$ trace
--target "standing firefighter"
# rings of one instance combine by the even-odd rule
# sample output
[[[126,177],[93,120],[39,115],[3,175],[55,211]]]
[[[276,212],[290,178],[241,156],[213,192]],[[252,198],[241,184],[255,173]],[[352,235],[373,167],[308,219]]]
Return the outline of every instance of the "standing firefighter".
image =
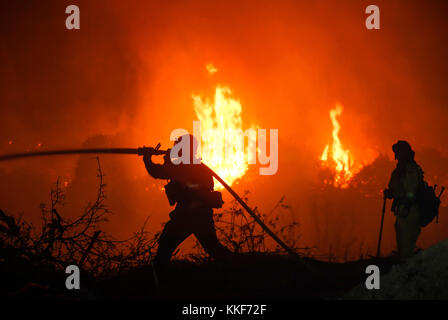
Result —
[[[419,192],[424,182],[422,168],[414,161],[414,152],[408,142],[400,140],[392,147],[395,157],[398,162],[396,167],[392,173],[388,188],[384,192],[385,197],[389,199],[393,199],[392,210],[396,217],[395,228],[398,253],[403,260],[409,258],[414,252],[417,240],[421,230],[420,219],[422,212],[419,200]]]
[[[217,238],[213,217],[213,208],[218,208],[222,206],[221,193],[213,191],[214,185],[213,176],[205,168],[196,157],[197,141],[193,136],[187,134],[178,138],[174,145],[182,142],[182,147],[178,153],[179,157],[186,158],[181,154],[184,149],[189,150],[189,163],[174,164],[169,151],[164,155],[164,164],[156,164],[151,161],[153,148],[145,148],[143,159],[148,173],[156,179],[168,179],[169,183],[164,187],[170,204],[177,206],[169,215],[171,219],[166,223],[158,242],[158,250],[154,261],[157,270],[163,270],[168,263],[175,249],[190,235],[194,234],[208,254],[215,258],[225,258],[231,255],[231,251],[222,245]],[[184,148],[185,144],[189,148]]]

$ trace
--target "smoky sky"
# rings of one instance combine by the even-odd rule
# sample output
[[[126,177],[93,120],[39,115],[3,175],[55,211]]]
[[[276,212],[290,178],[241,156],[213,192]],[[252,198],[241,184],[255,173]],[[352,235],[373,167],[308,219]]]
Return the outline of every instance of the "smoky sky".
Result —
[[[131,147],[169,143],[169,133],[176,128],[192,129],[192,121],[196,120],[191,95],[196,94],[211,98],[216,84],[227,85],[242,105],[244,126],[255,124],[262,128],[279,128],[279,170],[275,176],[260,176],[252,169],[235,187],[238,191],[251,190],[251,204],[269,211],[283,194],[288,199],[301,225],[303,241],[327,249],[330,244],[351,242],[370,244],[375,242],[376,222],[381,199],[362,198],[366,188],[353,191],[330,191],[319,188],[319,156],[330,141],[332,127],[328,112],[337,104],[343,105],[340,136],[343,145],[351,151],[356,161],[368,164],[381,155],[387,160],[376,162],[368,175],[370,183],[369,194],[377,194],[386,183],[393,166],[391,145],[399,139],[408,140],[414,148],[428,179],[442,183],[446,181],[448,94],[446,83],[448,48],[446,12],[448,5],[445,1],[375,1],[380,9],[380,30],[366,30],[365,23],[368,1],[31,1],[3,1],[0,5],[0,153],[20,152],[29,150],[102,146]],[[69,182],[66,211],[74,214],[96,195],[96,161],[91,157],[59,157],[0,164],[0,207],[16,213],[23,212],[32,217],[37,216],[39,203],[47,200],[52,183],[59,177]],[[150,180],[139,158],[100,157],[108,189],[108,203],[114,212],[109,229],[121,234],[129,234],[149,215],[155,219],[154,230],[166,219],[169,207],[162,191],[163,182]],[[79,5],[81,13],[81,30],[65,29],[65,7],[71,4]],[[212,63],[220,70],[211,78],[204,69],[207,63]],[[347,220],[345,229],[337,221],[342,217]],[[388,248],[393,248],[392,230],[391,235]],[[438,237],[447,236],[440,231]]]

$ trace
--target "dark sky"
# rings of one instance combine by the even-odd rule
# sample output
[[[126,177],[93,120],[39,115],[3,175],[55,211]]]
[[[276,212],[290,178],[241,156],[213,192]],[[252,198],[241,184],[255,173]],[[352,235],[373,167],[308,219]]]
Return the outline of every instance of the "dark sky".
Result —
[[[398,139],[407,139],[414,148],[429,180],[446,184],[448,132],[445,128],[448,118],[446,79],[448,64],[447,1],[375,1],[381,12],[381,29],[368,31],[364,26],[366,1],[61,1],[16,0],[0,2],[0,154],[27,150],[100,146],[117,146],[130,147],[169,143],[169,133],[175,128],[191,129],[195,118],[191,94],[210,96],[217,83],[229,86],[242,105],[244,124],[279,129],[279,172],[274,176],[259,176],[252,171],[236,186],[237,191],[251,190],[251,203],[263,210],[270,210],[282,195],[286,196],[301,224],[303,241],[324,251],[331,245],[342,253],[348,242],[365,243],[369,248],[375,244],[381,198],[360,199],[359,190],[344,191],[344,195],[319,189],[319,156],[331,137],[330,111],[338,102],[345,107],[341,117],[341,139],[358,163],[371,163],[380,153],[392,160],[391,145]],[[0,208],[36,219],[40,202],[47,201],[51,186],[58,176],[68,182],[66,212],[73,215],[94,198],[96,165],[92,157],[66,157],[22,161],[0,164]],[[114,213],[109,228],[119,236],[125,236],[135,230],[149,214],[154,218],[154,230],[168,218],[169,207],[162,191],[163,182],[151,180],[146,173],[140,159],[132,157],[102,157],[108,188],[108,201]],[[65,30],[65,6],[76,3],[81,9],[81,30]],[[377,196],[394,166],[391,162],[372,168],[376,183],[369,192]],[[431,235],[422,235],[422,245],[447,237],[441,226],[434,226]],[[206,74],[205,65],[211,61],[220,70],[212,80]],[[386,247],[391,250],[393,246],[392,222],[390,220]],[[350,221],[340,225],[341,216]]]

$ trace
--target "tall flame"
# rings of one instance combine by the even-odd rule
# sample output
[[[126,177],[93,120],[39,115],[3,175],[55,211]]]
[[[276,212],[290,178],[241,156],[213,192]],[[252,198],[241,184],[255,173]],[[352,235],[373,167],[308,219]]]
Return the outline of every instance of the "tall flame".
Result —
[[[330,183],[337,187],[347,187],[350,180],[360,169],[360,167],[356,167],[349,150],[344,149],[339,137],[340,125],[337,119],[341,114],[343,110],[342,106],[338,105],[330,111],[330,116],[333,127],[332,136],[332,144],[327,144],[320,158],[324,166],[334,171],[334,180]]]
[[[201,156],[203,161],[214,170],[230,185],[243,176],[248,168],[248,160],[244,148],[244,140],[241,142],[242,122],[242,107],[239,100],[232,98],[232,91],[226,86],[217,85],[215,91],[214,100],[210,101],[207,97],[204,101],[200,95],[192,95],[195,112],[201,123],[201,133],[202,137],[201,146]],[[216,68],[209,64],[206,69],[211,73],[216,72]],[[220,189],[223,188],[221,184],[217,183],[215,188]]]

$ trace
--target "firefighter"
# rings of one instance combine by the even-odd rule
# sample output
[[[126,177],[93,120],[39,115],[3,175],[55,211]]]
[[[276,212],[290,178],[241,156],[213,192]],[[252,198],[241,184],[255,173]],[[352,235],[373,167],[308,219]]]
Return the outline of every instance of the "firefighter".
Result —
[[[213,191],[214,187],[213,175],[203,167],[196,156],[197,142],[196,138],[189,133],[180,137],[175,141],[174,146],[180,143],[190,148],[181,148],[177,155],[184,158],[182,154],[185,150],[189,151],[188,163],[174,164],[169,151],[164,155],[164,164],[156,164],[151,160],[153,148],[145,148],[143,160],[149,174],[156,179],[166,179],[170,181],[164,188],[171,206],[176,205],[174,210],[169,214],[170,219],[165,225],[158,242],[158,248],[154,263],[158,271],[164,270],[176,248],[193,233],[207,253],[216,259],[228,258],[233,253],[220,243],[217,237],[213,217],[213,208],[218,208],[222,206],[221,193]]]
[[[423,181],[423,172],[421,168],[414,160],[414,152],[408,142],[400,140],[392,147],[397,162],[397,166],[392,173],[388,186],[388,189],[384,190],[385,197],[389,199],[393,199],[392,210],[396,218],[395,226],[397,249],[401,259],[405,260],[413,255],[418,237],[421,231],[420,220],[420,207],[418,203],[418,195],[419,189]]]

